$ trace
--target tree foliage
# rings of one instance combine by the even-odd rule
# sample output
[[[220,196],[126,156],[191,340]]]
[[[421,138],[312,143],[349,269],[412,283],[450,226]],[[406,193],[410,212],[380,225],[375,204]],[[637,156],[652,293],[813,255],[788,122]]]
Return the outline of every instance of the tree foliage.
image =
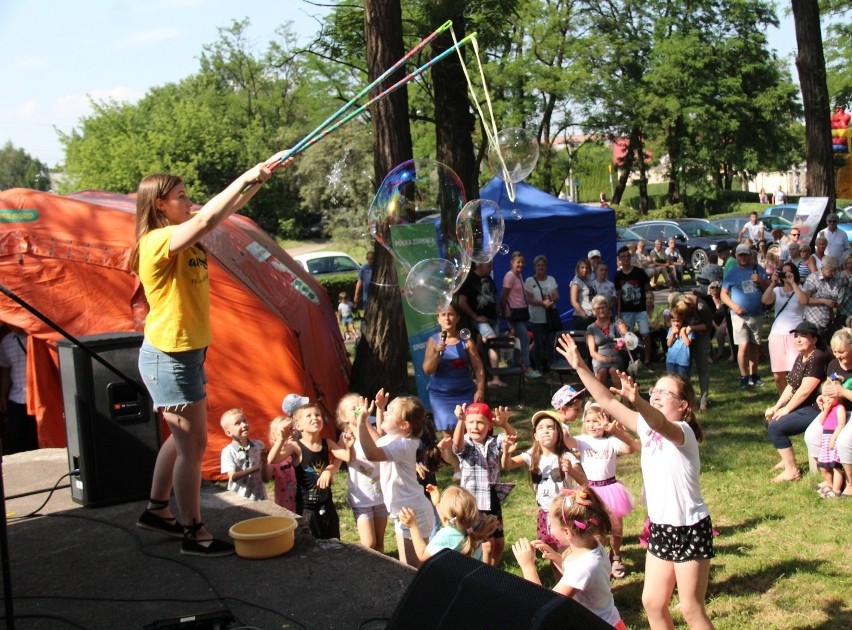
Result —
[[[22,149],[14,147],[10,140],[0,150],[0,190],[17,187],[29,188],[38,190],[47,191],[50,186],[50,172],[46,164],[31,156]]]

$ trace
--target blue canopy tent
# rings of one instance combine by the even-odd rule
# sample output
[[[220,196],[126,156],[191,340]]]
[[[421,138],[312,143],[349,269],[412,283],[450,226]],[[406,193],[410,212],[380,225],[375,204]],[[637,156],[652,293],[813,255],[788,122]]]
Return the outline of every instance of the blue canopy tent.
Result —
[[[515,202],[510,201],[503,181],[496,177],[480,190],[480,198],[495,201],[503,212],[505,224],[504,244],[508,247],[509,255],[498,254],[494,259],[494,278],[499,290],[509,266],[511,252],[522,251],[527,259],[523,275],[525,279],[534,273],[533,259],[540,254],[548,258],[548,272],[558,283],[560,299],[558,305],[564,322],[568,321],[573,312],[570,303],[569,283],[574,276],[576,263],[593,249],[600,250],[603,261],[608,263],[610,280],[614,279],[616,268],[616,219],[614,209],[586,206],[560,199],[522,182],[515,185]],[[513,218],[513,211],[517,211],[518,218]]]

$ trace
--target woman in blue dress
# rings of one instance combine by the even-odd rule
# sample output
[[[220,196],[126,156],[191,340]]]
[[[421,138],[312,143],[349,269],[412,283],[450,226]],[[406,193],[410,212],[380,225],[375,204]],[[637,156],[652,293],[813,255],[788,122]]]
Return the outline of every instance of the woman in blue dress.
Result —
[[[457,303],[453,301],[446,310],[438,314],[437,319],[442,330],[428,339],[422,367],[425,373],[431,376],[428,388],[432,412],[436,429],[451,438],[457,422],[454,411],[457,405],[484,401],[485,375],[483,366],[475,345],[471,338],[461,339],[458,327],[461,311]],[[458,461],[453,458],[453,467],[458,468]]]

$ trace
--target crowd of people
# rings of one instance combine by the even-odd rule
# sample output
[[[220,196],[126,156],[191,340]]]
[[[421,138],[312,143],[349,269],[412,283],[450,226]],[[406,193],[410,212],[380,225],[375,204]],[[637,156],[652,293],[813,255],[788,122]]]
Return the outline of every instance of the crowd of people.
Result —
[[[220,417],[221,430],[231,441],[220,454],[229,489],[251,500],[264,500],[271,482],[275,503],[299,514],[316,539],[340,538],[340,525],[331,490],[336,474],[346,468],[348,497],[361,544],[382,552],[386,528],[392,523],[400,561],[415,567],[446,547],[497,567],[506,545],[501,505],[513,485],[501,482],[501,470],[526,467],[535,493],[536,540],[517,538],[510,547],[526,579],[540,584],[535,553],[551,561],[557,580],[554,590],[577,600],[614,627],[624,628],[610,585],[626,574],[621,557],[623,518],[635,508],[632,493],[617,477],[617,458],[639,452],[648,520],[642,601],[652,628],[672,628],[671,599],[677,585],[680,611],[690,628],[711,628],[704,603],[714,551],[712,521],[701,494],[699,449],[703,436],[697,415],[709,408],[709,363],[734,360],[742,389],[764,386],[760,373],[765,316],[775,311],[768,338],[769,362],[779,397],[764,413],[768,438],[779,454],[777,483],[801,478],[790,437],[804,433],[808,454],[824,475],[817,492],[826,499],[852,497],[852,432],[846,419],[852,403],[852,288],[852,251],[837,233],[837,216],[829,215],[828,228],[818,236],[814,253],[806,256],[794,225],[774,258],[751,244],[764,238],[755,220],[742,231],[740,244],[720,243],[697,278],[697,291],[682,293],[685,265],[673,242],[621,247],[613,274],[595,249],[579,260],[565,292],[573,309],[572,330],[584,332],[590,366],[573,335],[560,333],[560,287],[543,254],[533,258],[534,274],[524,276],[525,255],[515,251],[498,292],[490,263],[478,263],[452,303],[436,317],[440,330],[427,341],[422,369],[430,378],[427,402],[412,396],[346,394],[339,402],[332,427],[317,402],[295,393],[282,400],[282,414],[270,421],[267,443],[250,436],[250,419],[237,407]],[[181,539],[181,554],[223,556],[235,550],[204,527],[200,503],[201,459],[207,444],[205,353],[210,341],[209,282],[202,237],[245,204],[281,162],[280,153],[251,168],[195,213],[181,179],[164,173],[148,176],[138,185],[137,246],[131,259],[150,304],[139,361],[140,374],[171,433],[158,454],[148,505],[137,521],[139,527]],[[539,377],[561,357],[575,370],[583,389],[566,384],[553,395],[550,408],[531,415],[532,443],[522,448],[508,408],[487,405],[487,389],[506,385],[488,373],[502,358],[485,352],[480,340],[501,335],[503,326],[518,342],[516,361],[529,379]],[[27,351],[14,328],[0,344],[4,407],[15,382],[14,347]],[[656,361],[666,367],[644,397],[627,363]],[[339,296],[341,323],[351,327],[351,309],[369,299],[370,267],[360,280],[351,303],[345,293]],[[655,328],[654,289],[673,288],[661,325]],[[434,472],[447,463],[455,469],[451,485],[439,490]],[[476,332],[472,339],[461,332],[465,319]],[[573,436],[571,422],[582,420],[582,432]],[[698,375],[698,394],[691,383],[693,369]],[[174,492],[177,515],[170,510]]]

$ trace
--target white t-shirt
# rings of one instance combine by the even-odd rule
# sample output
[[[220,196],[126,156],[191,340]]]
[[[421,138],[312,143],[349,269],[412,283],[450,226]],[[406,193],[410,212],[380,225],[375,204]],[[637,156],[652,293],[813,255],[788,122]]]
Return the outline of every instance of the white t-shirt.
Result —
[[[553,469],[559,470],[559,458],[555,453],[550,454],[542,454],[539,459],[538,467],[541,475],[541,481],[533,487],[535,487],[536,500],[539,508],[546,511],[550,509],[553,497],[557,495],[563,486],[561,482],[557,482],[552,479]],[[520,455],[528,468],[532,465],[532,451],[528,450]],[[560,472],[560,476],[565,474]]]
[[[380,466],[376,463],[368,461],[360,443],[355,442],[355,460],[348,462],[348,491],[349,505],[354,508],[365,508],[383,504],[383,497],[380,482]]]
[[[843,264],[843,258],[845,254],[849,249],[850,245],[847,234],[842,230],[838,228],[833,231],[827,228],[819,232],[818,237],[823,236],[827,241],[826,254],[836,257],[841,265]]]
[[[417,479],[416,470],[416,453],[420,443],[418,439],[385,435],[375,442],[383,451],[388,461],[380,462],[380,482],[385,504],[391,514],[395,514],[403,507],[409,507],[418,512],[424,508],[431,512],[432,507]],[[432,531],[431,527],[424,532]]]
[[[611,564],[604,549],[599,544],[597,548],[576,556],[572,554],[562,562],[563,575],[559,582],[578,590],[572,598],[614,627],[622,619],[614,603],[610,584]]]
[[[752,224],[750,221],[744,226],[743,231],[745,231],[747,238],[751,239],[755,246],[760,239],[760,232],[764,227],[763,223],[759,219],[756,224]]]
[[[692,430],[686,422],[677,422],[684,435],[684,443],[678,446],[651,429],[640,414],[637,419],[637,433],[642,444],[641,461],[648,516],[653,523],[660,525],[686,526],[693,525],[710,514],[701,495],[699,486],[700,466],[698,443]]]
[[[782,287],[775,287],[773,291],[775,295],[774,310],[775,308],[775,317],[770,331],[770,335],[786,335],[803,321],[804,306],[799,301],[795,293],[789,294],[784,292]],[[783,306],[783,311],[779,312]]]
[[[592,481],[602,481],[616,476],[618,450],[622,443],[615,437],[608,437],[598,438],[586,435],[575,436],[581,463],[588,479]]]
[[[534,300],[538,301],[543,300],[542,292],[546,295],[548,294],[552,296],[558,287],[556,280],[551,276],[547,276],[545,280],[538,280],[533,277],[529,277],[525,280],[524,285],[526,292],[532,295]],[[529,304],[530,321],[541,324],[546,323],[546,317],[545,308],[539,305]]]

